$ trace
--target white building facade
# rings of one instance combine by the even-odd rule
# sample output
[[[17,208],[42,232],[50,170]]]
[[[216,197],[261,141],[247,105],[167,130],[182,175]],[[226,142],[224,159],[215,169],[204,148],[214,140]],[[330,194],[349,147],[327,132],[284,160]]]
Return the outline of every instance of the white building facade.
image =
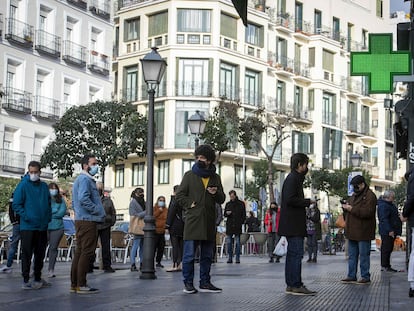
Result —
[[[3,0],[0,5],[0,83],[2,94],[0,113],[0,176],[19,177],[27,170],[27,164],[32,160],[39,160],[44,148],[53,137],[53,124],[72,106],[83,105],[96,100],[110,100],[112,88],[111,67],[113,33],[112,14],[112,0]],[[43,177],[52,178],[53,174],[49,169],[42,170]]]
[[[305,152],[311,159],[313,168],[342,169],[351,166],[350,157],[357,151],[362,157],[362,167],[372,175],[371,187],[379,194],[399,180],[398,163],[394,156],[393,130],[393,110],[384,107],[384,98],[392,99],[391,94],[369,95],[366,78],[350,76],[350,51],[368,51],[368,34],[373,33],[392,33],[395,27],[390,24],[389,1],[371,0],[320,0],[308,1],[270,0],[249,1],[248,26],[244,26],[230,0],[195,1],[175,0],[119,0],[116,8],[115,19],[114,92],[118,98],[138,104],[138,111],[145,112],[148,98],[139,61],[155,46],[168,65],[165,75],[156,95],[155,113],[156,133],[156,154],[154,172],[154,201],[160,194],[169,197],[175,184],[179,184],[183,175],[193,165],[194,136],[189,133],[187,119],[198,110],[208,116],[221,100],[237,103],[241,118],[263,107],[269,112],[290,117],[294,124],[288,129],[290,138],[284,141],[273,159],[279,173],[275,183],[278,190],[289,169],[289,157],[296,152]],[[146,159],[132,156],[107,170],[105,185],[113,188],[112,195],[118,212],[127,216],[130,192],[137,187],[146,187]],[[234,188],[243,199],[244,181],[252,178],[252,165],[264,156],[253,150],[245,151],[239,146],[222,153],[218,167],[226,193]],[[322,208],[327,204],[322,197]]]

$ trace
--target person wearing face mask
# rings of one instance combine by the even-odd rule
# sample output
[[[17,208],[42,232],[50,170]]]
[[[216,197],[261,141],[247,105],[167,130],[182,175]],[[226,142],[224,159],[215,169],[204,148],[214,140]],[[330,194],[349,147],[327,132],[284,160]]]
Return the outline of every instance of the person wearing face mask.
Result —
[[[91,260],[95,254],[97,235],[97,224],[105,221],[105,212],[98,189],[97,190],[96,182],[93,176],[99,171],[98,162],[94,155],[85,155],[81,160],[82,170],[73,185],[73,208],[75,212],[76,246],[75,255],[72,262],[71,271],[71,285],[70,292],[81,294],[87,294],[98,293],[98,289],[91,287],[87,283],[86,277]]]
[[[342,204],[342,208],[346,211],[345,222],[346,222],[345,229],[346,235],[349,241],[348,244],[348,273],[346,278],[341,280],[344,283],[370,284],[370,258],[371,240],[375,239],[376,219],[376,213],[377,199],[375,195],[369,188],[363,176],[359,175],[353,177],[350,183],[353,187],[353,194],[347,201]],[[357,282],[358,259],[360,262],[360,271],[361,277]]]
[[[155,247],[154,249],[156,261],[156,267],[160,268],[164,268],[161,262],[163,256],[165,244],[165,227],[168,213],[168,209],[166,206],[166,200],[164,196],[159,196],[153,209],[153,212],[155,220]]]
[[[288,243],[285,267],[285,279],[287,286],[285,293],[295,295],[314,295],[317,293],[306,288],[302,282],[301,274],[302,260],[304,253],[304,239],[307,235],[306,224],[306,208],[312,204],[317,203],[312,199],[304,198],[303,183],[308,170],[308,165],[309,159],[307,155],[302,153],[296,153],[291,156],[290,163],[291,172],[287,176],[283,184],[281,194],[281,207],[278,231],[279,236],[286,236]]]
[[[144,219],[146,213],[145,208],[146,210],[146,203],[144,199],[144,189],[139,187],[133,190],[131,194],[131,198],[129,206],[129,213],[130,217],[133,216],[139,217],[140,219]],[[131,272],[135,272],[138,271],[136,264],[136,257],[139,248],[139,254],[140,266],[142,266],[143,254],[143,243],[144,237],[143,235],[144,233],[141,229],[138,235],[137,232],[130,232],[133,236],[133,243],[130,256],[131,268]],[[132,224],[130,221],[129,229],[132,229]]]
[[[58,246],[61,239],[64,233],[64,229],[63,218],[66,214],[67,209],[66,204],[61,195],[59,188],[57,184],[53,182],[49,184],[49,190],[51,198],[52,219],[48,225],[49,256],[48,278],[52,278],[55,277],[54,270],[55,265],[58,252]]]
[[[12,208],[20,217],[20,228],[22,257],[22,263],[23,289],[37,289],[50,286],[50,284],[41,278],[41,273],[43,266],[44,258],[47,245],[47,229],[52,216],[51,201],[48,185],[44,182],[40,180],[41,168],[40,163],[36,161],[31,161],[28,166],[28,172],[22,179],[15,189],[13,199]],[[29,282],[32,257],[34,257],[34,278],[33,282]]]

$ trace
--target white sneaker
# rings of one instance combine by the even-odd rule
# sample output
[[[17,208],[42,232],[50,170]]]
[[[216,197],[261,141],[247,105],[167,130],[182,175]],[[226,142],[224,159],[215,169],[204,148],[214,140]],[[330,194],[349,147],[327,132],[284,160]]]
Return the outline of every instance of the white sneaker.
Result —
[[[8,267],[5,265],[0,268],[0,272],[5,273],[10,273],[12,272],[12,268],[10,267]]]
[[[53,270],[50,270],[48,273],[48,278],[53,278],[57,276],[55,275]]]

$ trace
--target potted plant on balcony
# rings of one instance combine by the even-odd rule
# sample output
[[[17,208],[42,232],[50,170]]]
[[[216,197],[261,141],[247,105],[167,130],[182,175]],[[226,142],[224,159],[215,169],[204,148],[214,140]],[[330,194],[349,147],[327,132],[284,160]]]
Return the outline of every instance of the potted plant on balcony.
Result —
[[[99,54],[97,51],[93,50],[91,50],[91,54],[95,56],[98,56]]]
[[[31,35],[27,34],[24,35],[24,40],[27,42],[32,42],[32,38]]]

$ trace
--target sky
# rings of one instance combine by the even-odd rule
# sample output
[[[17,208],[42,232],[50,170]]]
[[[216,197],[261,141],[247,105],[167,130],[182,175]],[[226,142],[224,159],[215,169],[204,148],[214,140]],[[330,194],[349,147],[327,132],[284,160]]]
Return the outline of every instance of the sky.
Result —
[[[398,11],[402,11],[409,12],[410,5],[410,1],[404,2],[404,0],[390,0],[390,12],[392,13]]]

